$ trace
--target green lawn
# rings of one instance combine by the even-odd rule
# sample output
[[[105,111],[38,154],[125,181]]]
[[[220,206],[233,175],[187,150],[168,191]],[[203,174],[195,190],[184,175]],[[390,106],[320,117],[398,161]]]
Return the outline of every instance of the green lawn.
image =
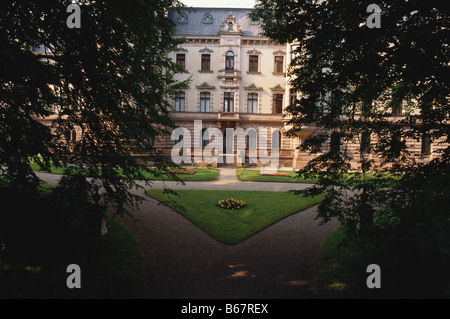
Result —
[[[178,196],[163,194],[163,190],[153,189],[148,191],[151,196],[162,202],[171,201],[171,207],[180,213],[202,229],[211,236],[222,242],[229,244],[233,244],[241,242],[266,227],[273,224],[286,217],[318,203],[324,198],[322,197],[311,198],[284,192],[238,191],[221,191],[209,190],[205,191],[197,190],[177,190]],[[228,198],[235,198],[245,201],[246,204],[244,208],[237,210],[229,210],[223,209],[217,206],[218,201]]]
[[[292,171],[280,171],[280,173],[285,173],[290,175],[292,177],[269,176],[260,176],[260,170],[247,170],[241,169],[236,171],[237,177],[240,181],[263,182],[273,182],[296,183],[314,183],[317,181],[310,179],[296,178],[296,173]]]
[[[246,170],[242,169],[236,171],[237,177],[240,181],[253,182],[273,182],[296,183],[305,183],[312,184],[317,183],[317,179],[307,179],[296,177],[296,173],[292,171],[280,171],[280,173],[284,173],[290,175],[290,177],[270,176],[260,176],[260,170]],[[369,182],[373,182],[373,185],[379,185],[377,186],[387,187],[395,185],[395,183],[399,178],[389,174],[383,174],[381,179],[377,174],[373,173],[367,173],[366,177]],[[348,174],[346,179],[344,179],[343,184],[348,185],[356,184],[360,181],[359,177],[349,177],[353,175]]]
[[[216,169],[207,169],[195,168],[196,174],[192,175],[184,174],[176,174],[175,176],[184,181],[213,181],[218,179],[220,174],[220,170]],[[148,180],[166,180],[164,181],[172,180],[169,175],[165,175],[161,178],[157,178],[151,174],[147,172],[143,172],[144,178]],[[56,167],[52,166],[51,173],[58,174],[63,174],[65,169],[60,167]],[[31,168],[35,171],[41,171],[41,170],[38,164],[32,163]],[[118,170],[119,174],[122,170]]]
[[[101,238],[87,236],[79,212],[75,212],[73,208],[50,197],[53,186],[44,185],[40,195],[31,195],[10,190],[6,185],[0,185],[0,197],[3,207],[0,214],[0,298],[103,298],[147,298],[146,273],[142,251],[132,234],[112,218],[107,218],[108,233]],[[81,269],[81,289],[69,289],[66,285],[68,274],[66,270],[69,264],[78,264]]]

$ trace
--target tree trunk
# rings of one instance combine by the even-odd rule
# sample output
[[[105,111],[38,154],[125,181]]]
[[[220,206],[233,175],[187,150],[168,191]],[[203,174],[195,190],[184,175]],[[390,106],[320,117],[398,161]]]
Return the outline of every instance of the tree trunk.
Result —
[[[87,217],[87,230],[90,235],[96,237],[100,237],[105,235],[108,231],[106,225],[106,218],[105,220],[106,211],[105,207],[97,204],[94,204],[88,212]]]
[[[368,202],[368,195],[366,189],[366,187],[363,187],[363,192],[361,196],[361,200],[359,212],[359,218],[360,222],[359,227],[359,232],[362,237],[366,237],[370,235],[373,229],[373,223],[374,225],[373,217],[374,219],[374,214],[373,210],[369,207]]]

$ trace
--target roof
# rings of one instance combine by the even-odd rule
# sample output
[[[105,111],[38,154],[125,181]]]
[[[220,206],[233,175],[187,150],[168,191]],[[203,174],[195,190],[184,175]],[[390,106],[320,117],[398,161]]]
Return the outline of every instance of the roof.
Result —
[[[169,13],[169,17],[177,26],[176,35],[216,35],[221,31],[221,27],[230,15],[230,12],[234,17],[244,36],[259,36],[261,32],[260,21],[253,23],[247,15],[254,9],[230,8],[201,8],[183,8],[179,10],[174,10]]]

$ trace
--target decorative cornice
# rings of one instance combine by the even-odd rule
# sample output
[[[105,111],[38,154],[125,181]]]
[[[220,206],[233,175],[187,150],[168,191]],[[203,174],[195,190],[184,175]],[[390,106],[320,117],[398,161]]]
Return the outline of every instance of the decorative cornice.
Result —
[[[177,49],[177,52],[182,52],[186,53],[189,51],[186,49],[181,47]]]

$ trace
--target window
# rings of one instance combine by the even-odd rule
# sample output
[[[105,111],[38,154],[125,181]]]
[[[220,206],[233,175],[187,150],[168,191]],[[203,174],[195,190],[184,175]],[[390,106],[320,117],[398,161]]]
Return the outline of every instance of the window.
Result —
[[[370,146],[371,142],[371,135],[369,132],[365,132],[361,134],[360,151],[362,153],[368,153],[369,151]]]
[[[211,67],[211,55],[209,54],[202,54],[201,67],[201,71],[210,71]]]
[[[297,98],[297,91],[296,93],[295,89],[290,89],[290,93],[289,100],[290,105],[292,105],[296,102]]]
[[[184,137],[183,135],[179,135],[177,139],[175,139],[175,146],[176,144],[178,149],[179,147],[178,154],[181,156],[185,155],[184,154]]]
[[[426,133],[424,133],[422,137],[421,152],[421,153],[423,156],[427,156],[431,154],[431,137]]]
[[[246,136],[247,141],[246,146],[247,149],[256,149],[257,147],[257,135],[256,130],[252,129],[248,132],[247,138]]]
[[[297,54],[295,51],[298,49],[298,45],[292,45],[291,47],[290,56],[292,62],[295,58],[296,58]]]
[[[185,69],[185,54],[177,54],[176,57],[176,63],[181,67],[184,69]]]
[[[250,55],[249,58],[249,72],[258,72],[259,70],[259,56],[257,55]]]
[[[71,133],[71,140],[72,142],[76,142],[77,140],[77,131],[75,130],[74,129]]]
[[[402,101],[398,101],[400,102],[393,103],[392,108],[392,114],[393,116],[397,116],[402,115],[402,103],[403,105]]]
[[[146,142],[146,146],[150,147],[154,147],[155,143],[155,141],[154,137],[149,137]]]
[[[284,73],[284,57],[282,56],[276,56],[275,59],[275,73]]]
[[[396,158],[400,157],[403,146],[402,136],[400,132],[395,132],[393,133],[392,134],[391,143],[390,147],[390,151],[394,158]]]
[[[209,142],[209,131],[208,133],[207,129],[202,129],[200,139],[200,144],[203,148],[204,147],[208,146]]]
[[[69,132],[66,135],[66,140],[69,142],[76,142],[77,140],[77,134],[76,130],[73,130]]]
[[[228,25],[228,30],[231,31],[233,30],[233,24],[231,21]]]
[[[276,113],[282,113],[283,111],[283,94],[274,94],[273,97],[273,112]]]
[[[210,112],[210,93],[208,92],[203,92],[201,93],[200,94],[200,111],[203,112]]]
[[[278,130],[274,130],[272,134],[272,149],[278,149],[278,151],[281,147],[281,132]]]
[[[175,111],[178,112],[184,112],[185,110],[185,93],[183,92],[179,92],[176,94],[175,101]]]
[[[257,113],[258,99],[258,94],[256,93],[249,93],[248,96],[248,113]]]
[[[230,92],[225,92],[224,95],[224,112],[233,112],[234,110],[234,93]]]
[[[235,56],[233,52],[231,51],[230,51],[226,53],[226,70],[234,70],[234,56]]]
[[[330,149],[330,153],[333,154],[337,154],[340,152],[341,138],[341,137],[339,132],[334,132],[331,134]]]

